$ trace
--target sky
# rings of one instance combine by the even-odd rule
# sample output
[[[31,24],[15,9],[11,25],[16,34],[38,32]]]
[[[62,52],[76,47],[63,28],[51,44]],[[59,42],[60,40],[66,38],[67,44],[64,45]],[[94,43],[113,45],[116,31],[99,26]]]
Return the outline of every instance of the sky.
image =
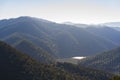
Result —
[[[21,16],[28,16],[40,18],[45,19],[56,22],[60,23],[63,22],[71,22],[75,23],[92,24],[96,24],[110,22],[120,22],[120,0],[0,0],[0,20],[2,19],[15,18]]]

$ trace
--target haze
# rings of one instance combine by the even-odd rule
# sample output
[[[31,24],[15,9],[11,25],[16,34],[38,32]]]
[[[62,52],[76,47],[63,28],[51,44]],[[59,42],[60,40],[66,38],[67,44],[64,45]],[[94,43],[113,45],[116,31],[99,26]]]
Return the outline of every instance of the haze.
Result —
[[[120,20],[120,5],[120,0],[0,0],[0,19],[11,18],[22,16],[29,16],[41,18],[49,20],[60,23],[63,22],[69,21],[71,22],[78,23],[93,24],[97,24],[101,23],[117,21],[118,23]]]

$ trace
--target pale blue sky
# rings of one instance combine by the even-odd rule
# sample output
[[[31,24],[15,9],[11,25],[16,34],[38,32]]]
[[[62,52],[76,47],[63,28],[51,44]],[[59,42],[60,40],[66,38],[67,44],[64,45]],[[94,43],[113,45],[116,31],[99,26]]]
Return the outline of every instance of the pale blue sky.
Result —
[[[98,23],[111,22],[119,21],[120,23],[120,0],[0,0],[0,19],[10,18],[22,16],[29,16],[41,18],[57,22],[62,22],[69,21],[77,23],[96,24]]]

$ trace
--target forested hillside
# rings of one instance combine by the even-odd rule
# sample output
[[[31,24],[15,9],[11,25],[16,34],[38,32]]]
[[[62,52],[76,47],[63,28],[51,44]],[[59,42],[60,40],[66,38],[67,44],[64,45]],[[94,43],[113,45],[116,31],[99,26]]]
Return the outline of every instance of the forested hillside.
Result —
[[[91,80],[107,80],[111,79],[112,76],[115,76],[113,74],[106,72],[94,69],[83,67],[85,66],[82,66],[78,65],[80,66],[68,63],[59,63],[58,62],[57,67],[61,67],[60,68],[65,70],[72,74],[79,76],[80,76],[84,79],[82,80],[86,79]]]
[[[8,79],[17,80],[49,80],[47,79],[52,80],[100,80],[100,79],[104,80],[108,80],[113,76],[112,74],[101,71],[96,70],[83,67],[79,67],[76,65],[74,65],[66,63],[60,63],[47,65],[37,61],[33,59],[29,56],[20,52],[3,42],[0,42],[0,64],[1,62],[0,71],[0,79],[5,80],[10,80]]]
[[[1,63],[0,68],[0,79],[3,80],[11,80],[9,79],[14,80],[49,80],[47,79],[52,80],[82,80],[79,78],[77,78],[71,74],[70,75],[67,71],[66,73],[65,71],[58,68],[52,67],[53,66],[43,64],[32,59],[31,57],[24,54],[20,52],[6,44],[2,42],[0,42],[0,65]]]
[[[82,65],[93,68],[106,71],[111,72],[116,74],[120,74],[120,47],[113,49],[109,51],[104,52],[94,56],[90,57],[87,58],[80,61],[80,65]]]

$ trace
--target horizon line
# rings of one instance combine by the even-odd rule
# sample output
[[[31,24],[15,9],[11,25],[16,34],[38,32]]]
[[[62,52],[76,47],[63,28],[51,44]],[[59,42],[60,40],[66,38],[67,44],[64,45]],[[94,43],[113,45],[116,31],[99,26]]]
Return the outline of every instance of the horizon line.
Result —
[[[85,23],[79,22],[75,21],[77,22],[73,21],[66,20],[62,21],[57,21],[51,20],[44,18],[42,18],[34,16],[15,16],[17,17],[12,17],[0,18],[0,22],[2,20],[7,20],[14,19],[22,17],[27,17],[41,19],[46,20],[51,22],[60,23],[58,24],[63,24],[67,22],[75,24],[79,24],[92,25],[97,25],[109,23],[115,23],[113,22],[117,23],[115,22],[120,22],[120,21],[108,21],[104,22],[92,23]]]

